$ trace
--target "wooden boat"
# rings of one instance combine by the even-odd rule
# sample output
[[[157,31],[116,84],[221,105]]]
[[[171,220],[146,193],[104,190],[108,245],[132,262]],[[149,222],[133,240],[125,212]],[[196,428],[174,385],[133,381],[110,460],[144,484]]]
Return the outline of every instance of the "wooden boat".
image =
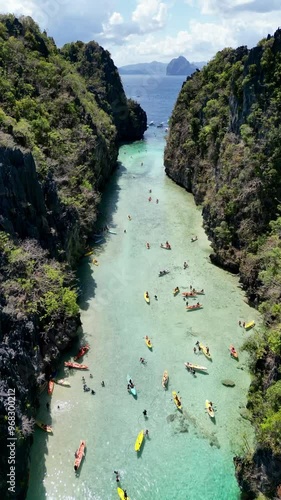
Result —
[[[160,246],[161,248],[171,250],[171,245],[170,244],[168,245],[165,244],[164,246],[161,242]]]
[[[150,298],[148,292],[144,292],[144,298],[147,303],[150,303]]]
[[[207,371],[207,368],[203,366],[187,362],[185,363],[184,364],[187,369],[192,369],[198,371]]]
[[[176,391],[172,391],[172,394],[173,400],[178,410],[181,410],[182,408],[181,400],[180,399],[177,395]]]
[[[186,297],[196,297],[196,293],[192,291],[188,292],[182,292],[182,295]]]
[[[78,449],[75,453],[74,469],[76,472],[79,468],[82,460],[85,455],[84,451],[85,451],[86,446],[86,442],[84,440],[80,440],[80,445]]]
[[[200,350],[202,350],[203,354],[209,359],[211,360],[212,358],[210,352],[208,352],[206,346],[201,343],[199,343]]]
[[[180,291],[180,290],[177,286],[173,291],[173,295],[176,296]]]
[[[255,321],[253,320],[245,324],[245,329],[248,330],[254,327],[255,325]]]
[[[202,309],[203,307],[203,305],[201,304],[197,305],[199,304],[194,304],[196,305],[190,305],[186,306],[186,308],[188,311],[192,311]]]
[[[127,390],[131,390],[130,391],[133,396],[136,396],[137,394],[137,392],[134,383],[132,388],[130,382],[130,380],[132,380],[129,374],[127,374],[127,384],[130,385],[130,388]]]
[[[83,370],[87,370],[88,368],[88,366],[83,364],[81,364],[74,362],[64,362],[64,366],[69,367],[67,368],[71,368]]]
[[[206,400],[205,403],[205,408],[206,408],[208,413],[211,418],[214,418],[215,417],[215,413],[213,408],[212,405],[211,405],[209,400]]]
[[[145,342],[148,348],[151,349],[153,346],[151,341],[148,337],[147,335],[145,338]]]
[[[90,348],[91,347],[87,344],[83,346],[79,349],[79,350],[77,354],[74,358],[75,361],[79,359],[85,354],[87,353]]]
[[[52,395],[54,388],[54,380],[49,380],[48,383],[48,394],[51,395]]]
[[[138,435],[135,443],[135,451],[140,451],[144,438],[144,432],[145,431],[141,430]]]
[[[169,378],[168,372],[169,371],[165,370],[162,377],[162,387],[166,389],[168,384]]]
[[[41,429],[46,432],[48,433],[52,433],[53,431],[52,427],[49,425],[45,424],[38,420],[35,420],[36,425]]]
[[[233,345],[230,345],[229,349],[230,351],[230,355],[234,358],[238,360],[238,353]]]
[[[71,387],[70,383],[65,379],[59,379],[55,380],[55,383],[59,385],[67,387]]]
[[[98,266],[99,264],[98,260],[97,259],[93,259],[92,262],[94,265]]]
[[[122,488],[118,487],[117,489],[117,493],[118,493],[120,499],[123,500],[129,500],[131,499],[127,496],[126,498],[124,495],[124,490]]]

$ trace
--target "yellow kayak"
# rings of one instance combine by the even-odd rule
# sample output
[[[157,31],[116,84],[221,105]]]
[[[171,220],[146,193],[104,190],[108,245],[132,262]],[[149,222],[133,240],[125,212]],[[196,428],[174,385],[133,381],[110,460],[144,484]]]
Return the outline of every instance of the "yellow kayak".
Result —
[[[180,291],[180,290],[177,286],[173,291],[173,295],[176,296]]]
[[[84,257],[92,255],[94,252],[93,250],[89,251],[83,255],[86,256]]]
[[[98,266],[99,264],[97,260],[98,259],[93,259],[92,261],[94,265]]]
[[[43,423],[40,421],[36,420],[35,422],[38,427],[44,431],[48,433],[52,433],[53,431],[51,426]]]
[[[212,405],[211,405],[209,400],[206,400],[205,402],[205,406],[210,417],[213,418],[215,417],[215,413],[213,408]]]
[[[120,499],[123,500],[130,500],[130,498],[128,497],[125,498],[124,494],[124,490],[122,488],[118,487],[117,489],[117,493],[118,493]]]
[[[211,360],[212,358],[211,354],[207,352],[206,346],[205,346],[201,343],[199,343],[199,346],[202,351],[207,358]]]
[[[144,292],[144,298],[147,303],[150,303],[150,299],[148,293],[146,292]]]
[[[145,431],[141,430],[138,435],[135,443],[135,451],[140,451],[143,441],[144,437],[144,432]]]
[[[151,349],[152,348],[152,344],[150,339],[147,337],[145,337],[145,342],[148,348]]]
[[[245,324],[245,329],[248,330],[254,327],[255,325],[255,321],[253,321],[255,320],[251,321]]]
[[[173,400],[175,404],[177,407],[177,409],[181,410],[182,407],[181,402],[177,395],[176,391],[172,391]]]

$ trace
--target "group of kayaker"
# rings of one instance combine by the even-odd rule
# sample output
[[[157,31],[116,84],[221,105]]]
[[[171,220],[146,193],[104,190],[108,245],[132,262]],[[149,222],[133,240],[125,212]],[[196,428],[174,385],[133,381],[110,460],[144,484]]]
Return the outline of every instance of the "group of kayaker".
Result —
[[[163,276],[169,273],[171,271],[167,270],[161,270],[163,271],[159,271],[159,277],[162,276]]]
[[[127,390],[130,391],[130,389],[133,389],[135,387],[133,381],[130,379],[127,386]]]
[[[171,246],[169,242],[167,240],[165,244],[161,243],[160,246],[162,248],[171,249]]]

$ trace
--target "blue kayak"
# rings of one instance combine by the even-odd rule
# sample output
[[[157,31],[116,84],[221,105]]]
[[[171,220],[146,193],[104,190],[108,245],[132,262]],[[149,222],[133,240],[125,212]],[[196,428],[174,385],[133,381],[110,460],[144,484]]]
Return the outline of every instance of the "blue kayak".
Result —
[[[135,397],[137,394],[137,392],[135,386],[134,387],[130,387],[130,391]],[[131,376],[128,373],[127,375],[127,381],[128,385],[130,384],[130,380],[132,380]]]

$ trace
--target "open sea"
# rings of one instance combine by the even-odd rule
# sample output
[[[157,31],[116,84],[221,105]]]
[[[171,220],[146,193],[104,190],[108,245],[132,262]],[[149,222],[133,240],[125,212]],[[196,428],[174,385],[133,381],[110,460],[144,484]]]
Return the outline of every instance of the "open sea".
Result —
[[[108,225],[113,233],[106,233],[103,240],[93,246],[94,254],[84,258],[78,270],[81,288],[80,302],[84,336],[64,360],[70,360],[75,354],[79,345],[88,342],[92,348],[83,359],[90,371],[83,372],[61,368],[59,377],[68,377],[71,388],[56,386],[52,397],[42,394],[38,418],[53,426],[53,436],[36,429],[32,451],[28,500],[118,500],[117,484],[126,490],[131,500],[239,500],[240,494],[234,472],[233,457],[252,447],[253,433],[250,424],[240,416],[241,408],[245,407],[250,379],[247,367],[247,354],[240,349],[249,334],[238,325],[239,321],[259,320],[257,312],[249,307],[236,277],[212,265],[209,259],[211,248],[203,229],[200,207],[196,207],[191,195],[168,179],[164,172],[163,157],[169,117],[183,82],[183,77],[123,76],[122,80],[127,96],[136,99],[147,112],[149,122],[153,121],[143,140],[120,148],[119,167],[113,175],[103,196],[99,226]],[[186,311],[182,292],[189,291],[190,286],[205,290],[205,295],[189,299],[189,304],[203,303],[203,310]],[[86,440],[86,455],[76,476],[73,468],[74,454],[82,439]],[[148,429],[149,435],[144,441],[139,454],[134,449],[135,441],[141,429]],[[183,366],[187,361],[205,366],[208,372],[192,374]],[[193,350],[197,340],[210,347],[212,360]],[[136,399],[127,390],[127,373],[133,378],[137,391]],[[205,399],[211,400],[215,408],[215,418],[211,419],[205,410]],[[172,391],[177,391],[182,400],[182,412],[178,411],[172,399]],[[161,381],[164,370],[169,370],[169,383],[167,391],[162,388]],[[239,353],[239,362],[229,356],[229,346],[232,342]],[[83,374],[87,385],[96,392],[83,392],[82,381]],[[224,387],[222,379],[232,379],[236,387]],[[151,338],[153,347],[150,351],[144,342],[145,334]],[[168,240],[173,249],[168,251],[159,247]],[[144,301],[144,291],[150,292],[150,305]],[[168,269],[170,274],[159,277],[159,270]],[[120,473],[120,483],[116,483],[114,469]],[[173,288],[180,287],[180,293],[174,297]],[[139,363],[140,356],[146,360],[146,364]],[[195,234],[199,240],[190,242]],[[99,265],[93,265],[93,259],[97,259]],[[185,260],[189,268],[182,268]],[[147,409],[147,419],[142,413]]]

